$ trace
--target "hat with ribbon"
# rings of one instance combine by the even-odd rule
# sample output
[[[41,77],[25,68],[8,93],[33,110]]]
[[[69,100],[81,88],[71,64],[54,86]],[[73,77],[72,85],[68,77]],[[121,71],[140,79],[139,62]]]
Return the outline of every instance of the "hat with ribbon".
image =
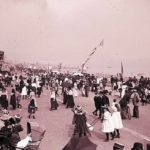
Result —
[[[75,114],[81,114],[79,115],[86,113],[84,112],[82,107],[77,105],[75,108]]]
[[[3,121],[9,120],[11,117],[10,115],[5,114],[1,116],[0,119]]]

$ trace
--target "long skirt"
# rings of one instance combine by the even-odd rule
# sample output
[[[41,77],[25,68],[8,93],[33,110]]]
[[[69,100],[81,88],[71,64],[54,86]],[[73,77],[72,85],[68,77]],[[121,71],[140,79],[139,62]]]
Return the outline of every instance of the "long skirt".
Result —
[[[131,117],[130,107],[128,106],[124,108],[121,108],[121,118],[124,119],[129,119],[130,121]]]
[[[56,110],[58,106],[57,100],[53,98],[51,98],[51,106],[50,110]]]
[[[78,90],[74,88],[73,91],[73,96],[77,97],[78,95]]]
[[[66,104],[67,102],[68,96],[64,91],[63,96],[63,104]]]
[[[74,101],[73,95],[68,95],[67,103],[67,107],[66,105],[67,109],[68,107],[73,108],[75,104]]]
[[[113,124],[115,129],[119,129],[123,128],[122,120],[121,117],[120,112],[113,112],[112,114],[112,118]]]
[[[139,118],[139,107],[138,106],[134,106],[133,111],[133,117]]]

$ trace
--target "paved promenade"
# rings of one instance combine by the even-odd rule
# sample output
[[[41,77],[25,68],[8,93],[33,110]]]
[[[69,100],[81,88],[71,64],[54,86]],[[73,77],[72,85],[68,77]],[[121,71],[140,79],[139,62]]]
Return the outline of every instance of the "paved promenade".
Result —
[[[38,111],[36,113],[36,119],[28,119],[27,107],[28,101],[29,100],[22,100],[21,102],[23,106],[22,110],[18,110],[12,111],[10,109],[10,113],[16,114],[18,113],[22,115],[23,116],[22,120],[22,124],[24,128],[24,130],[21,134],[21,138],[24,138],[26,135],[26,125],[27,121],[35,121],[42,125],[46,126],[46,133],[42,142],[40,146],[41,150],[62,150],[62,149],[70,139],[72,135],[74,126],[73,128],[72,122],[73,114],[71,110],[72,109],[66,109],[64,105],[62,103],[62,96],[57,97],[59,104],[58,110],[51,111],[49,110],[50,106],[50,97],[49,90],[44,89],[44,92],[42,93],[41,98],[37,98],[38,107]],[[99,121],[95,124],[94,129],[91,133],[91,137],[89,137],[91,141],[97,145],[98,145],[97,150],[112,150],[114,143],[120,143],[124,145],[126,150],[130,150],[133,145],[134,142],[141,142],[145,144],[149,141],[150,143],[150,116],[149,118],[150,112],[150,104],[146,106],[140,106],[140,117],[139,119],[123,120],[124,128],[120,131],[121,133],[121,138],[119,139],[115,139],[112,141],[108,142],[104,142],[105,136],[105,134],[101,132],[101,122]],[[94,109],[93,93],[90,93],[89,97],[87,98],[78,96],[80,97],[75,98],[75,102],[76,104],[84,106],[84,108],[87,112],[88,123],[92,122],[92,121],[97,117],[93,116],[92,112]],[[111,102],[114,97],[115,96],[110,96],[110,100]],[[131,113],[132,111],[132,103],[131,105]]]

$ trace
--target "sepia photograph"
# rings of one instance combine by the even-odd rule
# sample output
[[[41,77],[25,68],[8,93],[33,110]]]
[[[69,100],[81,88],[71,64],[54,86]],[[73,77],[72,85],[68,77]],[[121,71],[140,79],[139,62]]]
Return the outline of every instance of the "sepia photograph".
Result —
[[[150,150],[150,47],[150,0],[0,0],[0,150]]]

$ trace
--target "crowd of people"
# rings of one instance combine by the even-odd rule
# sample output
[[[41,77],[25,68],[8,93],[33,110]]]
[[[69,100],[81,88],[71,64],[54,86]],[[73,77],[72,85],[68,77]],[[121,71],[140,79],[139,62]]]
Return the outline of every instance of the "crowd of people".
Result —
[[[9,111],[9,109],[15,110],[23,107],[20,102],[23,99],[28,100],[28,118],[36,119],[35,113],[38,109],[37,98],[40,98],[42,93],[46,89],[50,91],[50,98],[49,96],[50,104],[50,111],[57,110],[59,105],[57,101],[57,97],[62,96],[63,98],[63,103],[67,108],[71,108],[74,113],[73,122],[75,126],[74,134],[79,134],[79,137],[86,136],[88,132],[90,135],[89,127],[92,127],[87,123],[86,112],[81,108],[83,107],[75,105],[74,97],[80,96],[84,97],[88,97],[90,91],[95,93],[94,99],[95,109],[92,114],[99,117],[98,118],[102,123],[102,132],[106,133],[106,137],[105,141],[108,142],[110,133],[112,141],[115,138],[120,138],[120,134],[119,129],[123,128],[122,119],[131,119],[131,114],[129,104],[133,103],[133,117],[137,118],[141,117],[139,111],[140,102],[143,106],[149,103],[150,99],[150,82],[149,78],[140,77],[139,81],[136,77],[123,81],[122,76],[115,77],[111,76],[110,80],[104,77],[102,78],[97,77],[93,74],[74,75],[70,74],[58,74],[51,72],[48,73],[44,72],[33,73],[29,72],[24,72],[18,73],[14,72],[12,73],[8,72],[0,75],[0,95],[1,117],[5,116],[4,112]],[[117,91],[119,94],[118,100],[114,99],[111,105],[109,96],[113,96],[113,91]],[[3,132],[3,128],[8,128],[8,123],[2,119],[2,125],[1,132]],[[11,89],[11,93],[9,96],[7,89]],[[111,87],[110,90],[107,90],[107,86]],[[15,124],[19,124],[16,121]]]

